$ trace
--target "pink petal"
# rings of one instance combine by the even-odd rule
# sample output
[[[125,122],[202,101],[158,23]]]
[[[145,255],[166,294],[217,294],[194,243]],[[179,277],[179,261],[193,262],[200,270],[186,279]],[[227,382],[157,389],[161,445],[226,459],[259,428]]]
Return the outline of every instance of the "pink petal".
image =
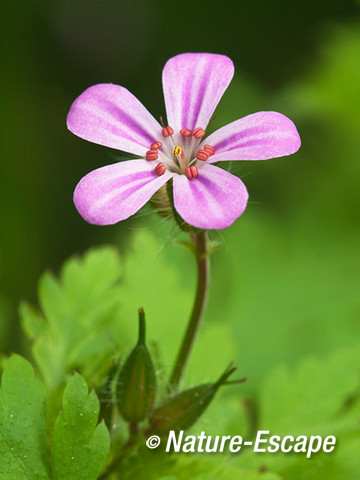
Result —
[[[242,181],[237,177],[220,168],[210,165],[205,164],[198,168],[198,178],[189,181],[185,175],[175,175],[173,179],[174,201],[175,208],[183,219],[189,224],[202,229],[222,229],[231,225],[244,211],[247,205],[248,195],[246,188]]]
[[[98,225],[107,225],[114,224],[129,217],[138,211],[151,197],[173,174],[167,172],[159,178],[154,171],[155,163],[142,160],[131,160],[106,166],[93,171],[81,179],[74,192],[74,203],[80,214],[87,222]]]
[[[144,155],[152,143],[161,137],[161,127],[158,123],[136,97],[123,87],[111,84],[99,84],[88,88],[76,99],[72,105],[67,118],[67,127],[74,134],[88,141],[116,149],[139,155]]]
[[[293,122],[285,116],[276,112],[258,112],[233,122],[219,129],[209,136],[204,143],[211,145],[215,148],[215,154],[209,158],[209,162],[212,163],[219,161],[232,160],[262,160],[289,155],[295,152],[300,148],[301,142],[298,132]]]
[[[192,130],[199,126],[205,129],[217,105],[230,82],[234,73],[234,67],[232,61],[227,57],[222,55],[202,53],[186,53],[174,57],[168,60],[163,70],[162,80],[168,123],[177,131],[183,128],[188,128]]]

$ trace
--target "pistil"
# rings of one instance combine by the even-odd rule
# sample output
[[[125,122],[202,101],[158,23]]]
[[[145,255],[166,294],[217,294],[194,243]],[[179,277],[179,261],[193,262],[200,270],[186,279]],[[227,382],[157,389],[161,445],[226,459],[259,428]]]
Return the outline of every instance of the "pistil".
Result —
[[[191,180],[198,178],[199,173],[195,163],[199,162],[206,162],[210,156],[215,154],[215,148],[207,144],[197,151],[195,155],[192,153],[196,147],[196,141],[204,137],[206,131],[202,128],[198,127],[193,130],[186,128],[181,129],[179,133],[184,137],[184,148],[180,145],[175,144],[173,135],[175,130],[170,126],[165,126],[161,117],[162,131],[163,137],[169,139],[173,146],[171,155],[169,151],[165,152],[160,151],[164,144],[160,141],[155,141],[150,145],[150,149],[146,153],[146,160],[152,161],[160,159],[164,159],[165,154],[165,163],[159,161],[154,170],[157,176],[162,176],[167,170],[181,174],[185,174],[188,179]],[[192,138],[189,145],[187,138]]]

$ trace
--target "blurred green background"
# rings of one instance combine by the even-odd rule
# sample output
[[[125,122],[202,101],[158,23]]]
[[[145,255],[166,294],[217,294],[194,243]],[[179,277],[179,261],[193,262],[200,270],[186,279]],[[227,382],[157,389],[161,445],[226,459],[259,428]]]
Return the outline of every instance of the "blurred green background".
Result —
[[[250,204],[244,216],[223,234],[224,246],[213,258],[212,293],[206,320],[208,324],[230,324],[235,347],[234,355],[243,372],[255,379],[248,388],[252,390],[266,369],[280,362],[292,363],[306,354],[327,354],[337,348],[358,345],[360,330],[359,266],[360,154],[360,4],[352,0],[256,1],[193,2],[82,0],[12,2],[4,0],[1,5],[1,114],[0,210],[1,222],[0,267],[0,349],[5,352],[25,350],[26,344],[21,335],[17,311],[19,301],[25,297],[36,304],[37,277],[46,269],[57,271],[67,257],[98,244],[115,243],[125,253],[146,224],[158,223],[157,217],[139,216],[116,226],[103,228],[87,225],[77,213],[72,203],[72,192],[78,180],[90,170],[114,161],[116,153],[78,139],[66,130],[65,119],[72,101],[88,86],[101,82],[117,83],[129,88],[156,117],[164,113],[161,85],[161,70],[167,58],[181,52],[202,51],[222,53],[232,57],[237,72],[217,111],[216,127],[258,110],[276,110],[288,115],[297,125],[303,144],[299,153],[291,157],[262,162],[239,162],[231,168],[244,179],[250,193]],[[165,249],[159,250],[171,228],[163,224],[156,235],[161,261],[188,266],[181,271],[184,288],[194,284],[191,259],[177,257],[165,241]],[[176,295],[163,291],[171,300],[170,313],[176,304]]]
[[[297,126],[303,142],[300,151],[291,157],[259,162],[238,162],[228,166],[246,182],[251,198],[245,214],[227,231],[212,233],[212,239],[224,244],[213,256],[210,299],[203,327],[185,378],[187,386],[216,378],[232,358],[239,368],[239,376],[250,376],[246,385],[225,389],[198,426],[210,433],[251,433],[255,427],[273,428],[276,434],[338,434],[342,445],[336,456],[310,462],[287,456],[240,456],[240,468],[267,468],[291,479],[358,480],[359,418],[360,292],[360,2],[353,0],[200,1],[194,2],[79,0],[14,2],[2,0],[0,10],[1,59],[0,266],[0,352],[15,351],[30,356],[29,344],[20,328],[18,304],[24,298],[38,305],[37,281],[44,270],[57,272],[68,257],[104,243],[116,245],[122,257],[110,250],[80,264],[70,263],[62,271],[62,295],[70,313],[56,320],[64,327],[60,341],[67,345],[69,332],[84,341],[70,346],[76,351],[85,348],[83,371],[92,383],[92,348],[107,358],[121,345],[126,352],[136,336],[136,309],[143,304],[148,318],[148,337],[165,372],[169,371],[191,307],[195,278],[193,260],[187,251],[174,243],[183,236],[145,208],[139,215],[119,225],[104,228],[86,224],[73,207],[72,194],[77,181],[90,170],[115,161],[119,153],[82,141],[66,131],[65,120],[72,101],[88,86],[101,82],[119,83],[132,91],[157,118],[164,113],[160,73],[167,58],[185,51],[204,51],[226,54],[235,62],[236,74],[218,108],[214,128],[259,110],[276,110],[290,117]],[[58,339],[48,337],[39,330],[40,346],[49,353],[37,364],[47,382],[54,381],[53,364],[62,372],[61,383],[74,366],[55,356]],[[47,276],[41,282],[40,295],[43,309],[51,278]],[[87,333],[92,313],[105,323]],[[34,314],[25,308],[29,331]],[[117,278],[121,268],[121,283],[107,291]],[[101,315],[91,306],[99,299]],[[114,333],[109,343],[108,324]]]

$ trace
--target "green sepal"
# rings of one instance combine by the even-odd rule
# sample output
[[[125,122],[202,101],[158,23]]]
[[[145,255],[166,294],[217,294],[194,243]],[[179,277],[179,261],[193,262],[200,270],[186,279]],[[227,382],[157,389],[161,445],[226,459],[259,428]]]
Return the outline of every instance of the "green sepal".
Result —
[[[217,382],[203,384],[189,389],[169,398],[154,411],[150,419],[150,431],[161,436],[167,435],[170,430],[178,431],[187,429],[193,425],[204,412],[213,399],[219,387],[225,384],[228,378],[236,369],[230,365],[221,376]]]
[[[197,233],[201,231],[201,229],[199,229],[186,223],[183,218],[179,215],[175,208],[174,204],[173,195],[173,183],[171,178],[170,182],[169,180],[166,185],[168,197],[172,211],[172,214],[174,219],[181,230],[186,232],[190,232]]]
[[[116,384],[119,373],[119,366],[120,360],[119,358],[115,358],[102,385],[100,387],[98,391],[98,396],[100,400],[100,417],[104,420],[106,425],[108,425],[110,432],[113,424],[112,420],[114,412],[114,406],[116,399]]]
[[[173,209],[168,195],[168,191],[166,185],[161,186],[149,200],[150,205],[152,206],[161,217],[168,219],[173,220]]]
[[[143,421],[147,417],[153,406],[156,392],[156,378],[155,369],[149,352],[145,343],[145,315],[143,309],[139,308],[139,338],[136,346],[126,360],[124,365],[121,370],[118,380],[117,398],[119,411],[124,419],[131,423]]]

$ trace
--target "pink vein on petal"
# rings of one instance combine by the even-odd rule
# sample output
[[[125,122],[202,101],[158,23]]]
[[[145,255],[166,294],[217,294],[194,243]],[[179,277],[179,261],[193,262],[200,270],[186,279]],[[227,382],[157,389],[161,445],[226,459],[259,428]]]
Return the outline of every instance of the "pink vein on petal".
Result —
[[[174,57],[168,60],[163,71],[163,88],[168,122],[176,131],[185,128],[193,129],[199,127],[205,129],[217,105],[229,84],[234,74],[234,67],[232,61],[227,57],[223,55],[203,53],[186,53]]]
[[[151,197],[151,196],[174,175],[168,172],[159,177],[154,173],[154,165],[142,160],[131,160],[106,166],[93,171],[81,179],[74,192],[74,203],[81,216],[89,223],[100,225],[108,225],[116,223],[129,217],[138,211]]]
[[[258,112],[235,121],[217,130],[206,139],[206,143],[212,145],[215,149],[215,154],[209,159],[210,163],[226,160],[263,160],[292,154],[300,148],[301,143],[299,135],[294,124],[288,117],[276,112]]]
[[[222,229],[227,227],[233,223],[244,211],[247,205],[248,195],[246,188],[242,181],[237,177],[220,168],[206,164],[199,167],[199,177],[193,180],[188,180],[184,175],[175,175],[173,180],[174,184],[174,204],[177,211],[186,222],[196,227],[204,229]]]
[[[150,146],[161,134],[161,126],[134,95],[121,86],[110,84],[99,84],[90,87],[77,98],[72,105],[67,118],[67,125],[69,130],[76,135],[91,142],[143,156]]]

